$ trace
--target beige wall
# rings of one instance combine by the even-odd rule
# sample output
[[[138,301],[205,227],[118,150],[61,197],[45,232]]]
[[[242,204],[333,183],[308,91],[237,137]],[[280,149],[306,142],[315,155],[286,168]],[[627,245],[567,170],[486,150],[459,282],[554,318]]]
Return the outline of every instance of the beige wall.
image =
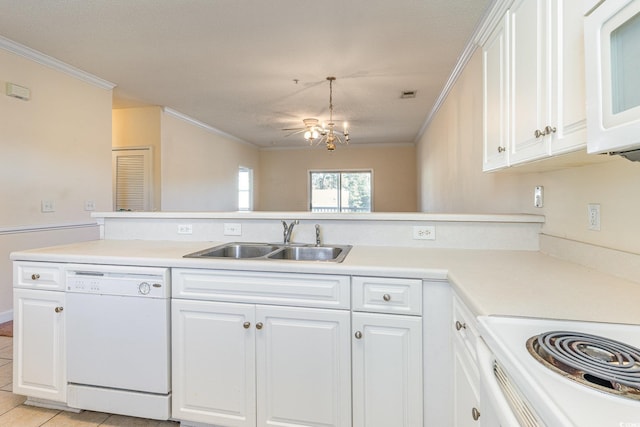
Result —
[[[84,200],[94,200],[97,210],[111,210],[111,90],[103,89],[31,60],[0,49],[0,144],[2,151],[0,158],[0,269],[0,315],[12,309],[12,277],[9,253],[15,250],[68,242],[72,235],[74,240],[86,239],[88,234],[97,237],[97,232],[71,231],[76,225],[91,222],[90,213],[84,210]],[[5,96],[5,82],[10,82],[29,88],[31,92],[31,99],[27,101]],[[41,202],[44,198],[55,203],[55,212],[41,213]],[[62,226],[68,227],[66,231],[52,232]]]
[[[348,146],[338,146],[334,153],[321,148],[316,149],[268,150],[260,151],[260,193],[261,201],[259,209],[266,211],[308,211],[308,170],[373,169],[374,179],[374,210],[378,212],[407,212],[416,211],[416,176],[415,147],[406,145],[394,146],[378,146],[364,148],[352,145]]]
[[[482,79],[481,54],[477,51],[436,116],[419,142],[417,151],[418,167],[419,208],[423,211],[434,212],[513,213],[530,213],[546,215],[543,233],[583,242],[640,254],[640,199],[638,189],[640,182],[640,163],[633,163],[615,156],[602,163],[565,168],[544,172],[545,161],[536,164],[537,171],[526,173],[517,167],[511,168],[508,172],[482,173]],[[601,232],[588,230],[587,219],[587,203],[601,203]],[[542,209],[533,207],[533,190],[537,184],[545,187],[545,203]]]
[[[151,107],[135,108],[114,109],[112,113],[113,121],[112,146],[115,148],[137,148],[150,147],[152,155],[153,173],[152,181],[153,183],[153,210],[160,210],[161,204],[161,145],[161,137],[160,133],[161,127],[161,117],[162,109],[158,106],[149,106]]]
[[[255,178],[259,176],[258,149],[251,145],[239,142],[205,127],[197,125],[170,114],[163,112],[161,121],[162,195],[162,211],[235,211],[238,207],[238,168],[242,166],[254,169],[255,193],[258,194],[259,180]]]

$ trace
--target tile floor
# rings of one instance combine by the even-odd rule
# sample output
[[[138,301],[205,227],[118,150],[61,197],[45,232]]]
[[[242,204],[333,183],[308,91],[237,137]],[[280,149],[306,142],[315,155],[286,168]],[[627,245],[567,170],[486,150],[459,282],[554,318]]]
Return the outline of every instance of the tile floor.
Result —
[[[80,413],[75,413],[22,405],[26,398],[12,393],[12,346],[13,338],[0,336],[0,427],[92,427],[96,426],[111,427],[178,427],[179,423],[168,421],[162,421],[143,419],[90,411],[84,411]]]

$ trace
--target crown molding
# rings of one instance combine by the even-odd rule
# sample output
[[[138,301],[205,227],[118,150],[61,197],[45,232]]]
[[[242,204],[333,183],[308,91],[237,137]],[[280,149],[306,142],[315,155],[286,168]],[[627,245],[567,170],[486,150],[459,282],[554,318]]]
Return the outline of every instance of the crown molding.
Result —
[[[117,85],[108,81],[81,70],[45,54],[13,41],[4,37],[0,36],[0,48],[56,70],[93,85],[106,90],[111,90]]]
[[[242,144],[248,145],[254,148],[260,148],[254,144],[234,136],[205,123],[184,114],[173,109],[169,107],[163,107],[163,112],[169,115],[182,120],[189,123],[226,138]]]

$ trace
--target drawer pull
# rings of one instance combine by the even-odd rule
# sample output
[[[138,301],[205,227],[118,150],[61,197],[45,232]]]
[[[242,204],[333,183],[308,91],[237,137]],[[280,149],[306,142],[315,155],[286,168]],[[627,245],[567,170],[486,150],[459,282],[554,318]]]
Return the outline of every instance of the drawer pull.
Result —
[[[63,307],[59,306],[57,307],[55,307],[54,311],[57,313],[59,313],[63,311],[64,309]]]
[[[263,328],[263,324],[262,322],[258,322],[256,325],[256,329],[260,330],[261,329]]]
[[[391,300],[391,296],[388,294],[384,294],[383,296],[383,300],[387,302],[389,302]]]
[[[251,326],[251,323],[247,321],[248,322],[244,322],[243,325],[244,328],[247,329]]]
[[[40,275],[36,273],[35,273],[31,275],[31,279],[34,280],[34,281],[39,279],[40,277]]]
[[[472,417],[474,421],[477,421],[480,417],[480,412],[477,408],[473,407],[472,410]]]
[[[357,339],[361,339],[362,337],[362,332],[360,331],[356,331],[355,334],[355,338]]]
[[[461,323],[460,321],[456,321],[455,324],[455,326],[456,330],[460,331],[462,329],[466,329],[466,323]]]

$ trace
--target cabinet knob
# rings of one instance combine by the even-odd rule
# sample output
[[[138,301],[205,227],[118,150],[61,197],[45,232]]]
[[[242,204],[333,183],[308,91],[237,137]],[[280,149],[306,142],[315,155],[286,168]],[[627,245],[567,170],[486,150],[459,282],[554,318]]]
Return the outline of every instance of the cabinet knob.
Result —
[[[40,275],[36,273],[34,274],[32,274],[31,277],[32,280],[38,280],[40,277]]]
[[[55,307],[54,311],[57,313],[59,313],[63,311],[64,309],[63,307],[59,306],[57,307]]]
[[[387,302],[391,300],[391,296],[388,294],[384,294],[383,296],[383,300]]]
[[[543,130],[536,129],[534,132],[535,139],[536,138],[540,138],[546,135],[545,131]]]
[[[360,331],[356,331],[355,334],[354,333],[356,339],[361,339],[362,337],[362,332]]]
[[[250,327],[251,323],[247,321],[248,322],[244,322],[243,325],[244,328],[247,329]]]
[[[480,412],[477,408],[473,407],[471,413],[472,413],[472,417],[474,421],[477,421],[480,417]]]
[[[256,325],[256,329],[260,330],[261,329],[263,328],[263,324],[262,322],[258,322]]]
[[[461,323],[460,321],[456,321],[455,324],[455,326],[456,330],[460,331],[462,329],[466,329],[466,323]]]
[[[506,151],[506,149],[507,148],[501,146],[497,147],[498,154],[499,153],[501,153]]]
[[[558,128],[547,125],[544,130],[545,134],[545,135],[549,135],[556,132]]]

